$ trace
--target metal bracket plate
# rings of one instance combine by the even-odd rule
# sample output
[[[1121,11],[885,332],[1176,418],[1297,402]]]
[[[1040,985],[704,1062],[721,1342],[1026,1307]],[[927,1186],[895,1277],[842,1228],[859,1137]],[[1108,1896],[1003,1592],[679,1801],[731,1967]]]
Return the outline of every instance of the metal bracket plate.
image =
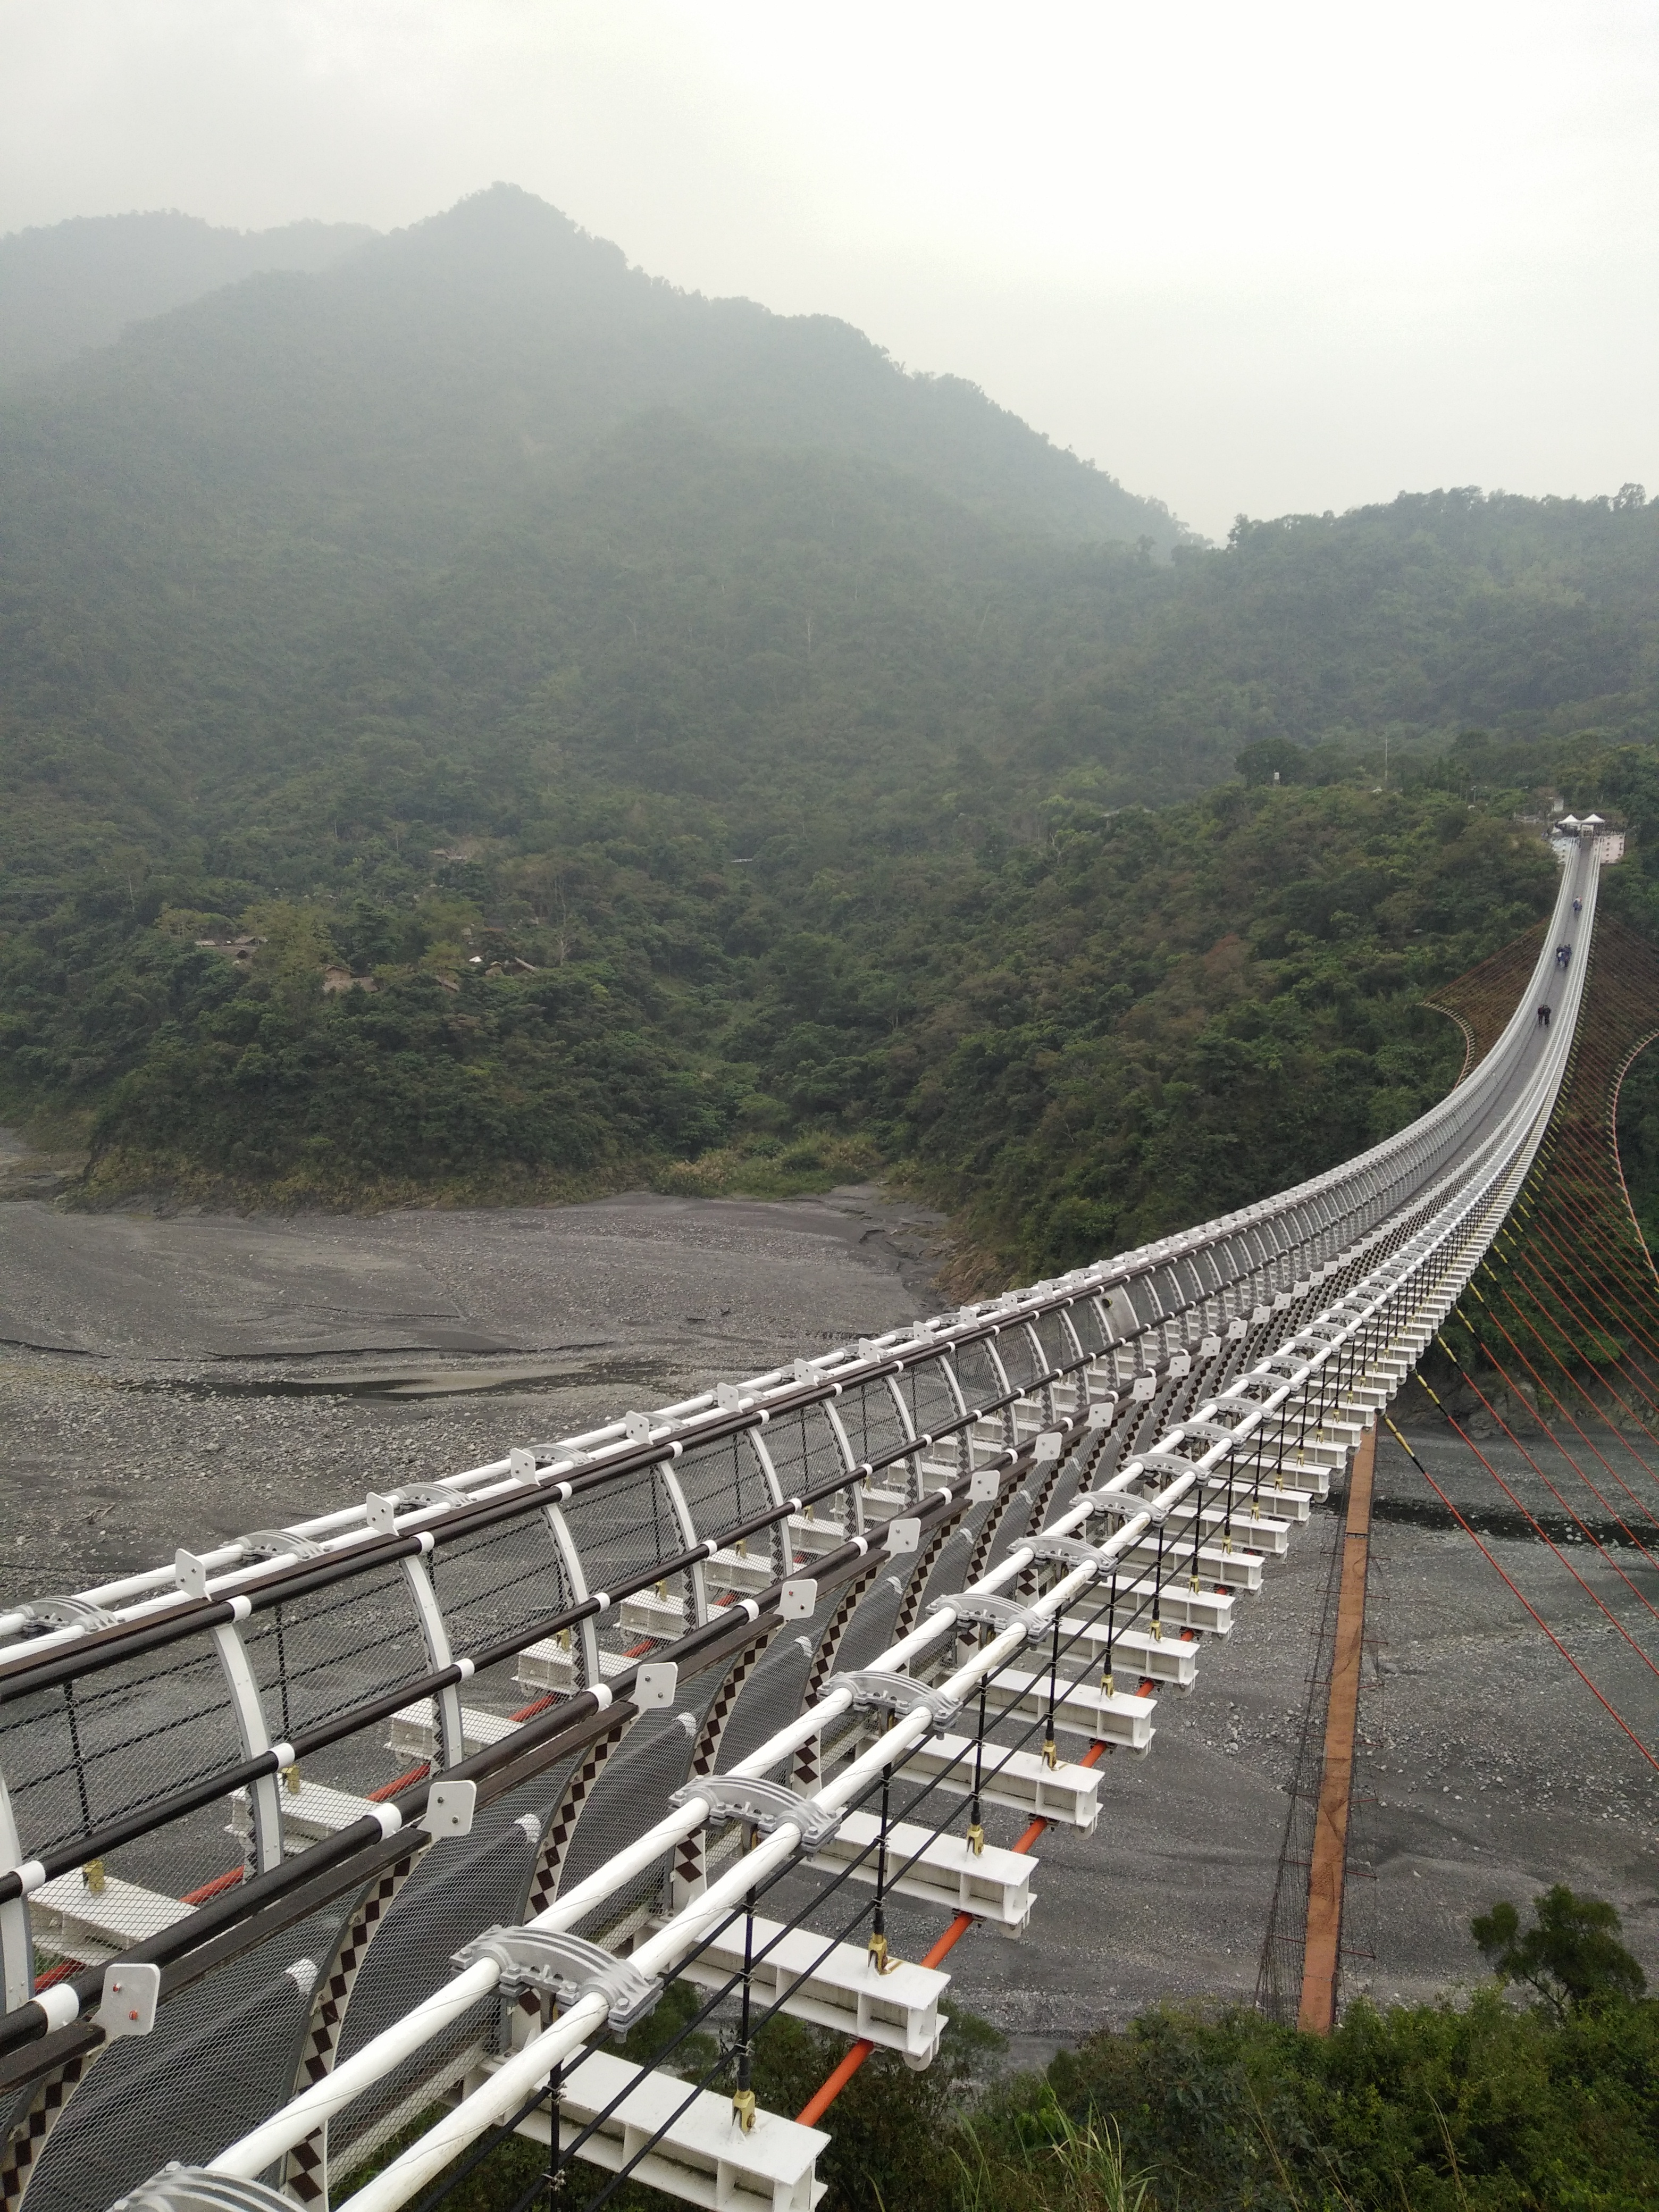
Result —
[[[918,1682],[907,1676],[871,1668],[835,1674],[825,1682],[821,1695],[825,1698],[840,1690],[848,1692],[856,1709],[879,1709],[903,1716],[921,1708],[927,1711],[936,1728],[944,1729],[960,1710],[960,1703],[939,1689]]]
[[[404,1507],[423,1504],[438,1504],[452,1510],[471,1502],[465,1494],[444,1481],[419,1480],[399,1485],[393,1494],[396,1503]]]
[[[275,1528],[263,1528],[245,1534],[237,1539],[246,1559],[254,1560],[286,1556],[301,1559],[320,1555],[323,1547],[309,1538]]]
[[[1126,1519],[1146,1510],[1146,1501],[1136,1493],[1122,1491],[1081,1492],[1075,1501],[1077,1504],[1086,1508],[1090,1517],[1099,1516]]]
[[[1000,1632],[1017,1625],[1024,1629],[1028,1638],[1035,1638],[1049,1625],[1043,1617],[1011,1599],[990,1594],[967,1593],[935,1599],[926,1609],[930,1615],[949,1607],[959,1626],[988,1625]]]
[[[744,1820],[762,1835],[771,1835],[787,1822],[799,1830],[803,1851],[818,1850],[839,1832],[844,1813],[817,1805],[779,1784],[735,1777],[704,1777],[673,1792],[667,1802],[678,1808],[698,1798],[708,1802],[715,1818]]]
[[[1182,1424],[1183,1437],[1198,1437],[1209,1441],[1232,1443],[1241,1441],[1237,1432],[1218,1423],[1200,1419],[1188,1419]]]
[[[1219,1477],[1177,1453],[1158,1449],[1151,1449],[1135,1455],[1142,1466],[1157,1473],[1177,1476],[1189,1474],[1200,1483],[1220,1480]]]
[[[604,1996],[609,2008],[609,2028],[623,2034],[653,2011],[665,1986],[659,1978],[646,1977],[629,1962],[574,1934],[532,1928],[495,1926],[483,1932],[453,1955],[452,1963],[462,1970],[488,1958],[501,1968],[501,1990],[512,1999],[529,1990],[548,1994],[566,2005],[589,1993]]]
[[[293,2212],[292,2201],[280,2192],[254,2181],[234,2179],[173,2161],[118,2202],[111,2212]]]
[[[116,1616],[96,1604],[70,1595],[35,1599],[16,1607],[25,1617],[45,1626],[78,1626],[91,1633],[116,1625]]]
[[[1057,1564],[1073,1567],[1085,1564],[1093,1565],[1101,1573],[1113,1571],[1115,1563],[1099,1547],[1078,1539],[1060,1536],[1035,1538],[1030,1546],[1034,1561],[1044,1564]],[[1146,1510],[1145,1501],[1136,1499],[1132,1511]]]

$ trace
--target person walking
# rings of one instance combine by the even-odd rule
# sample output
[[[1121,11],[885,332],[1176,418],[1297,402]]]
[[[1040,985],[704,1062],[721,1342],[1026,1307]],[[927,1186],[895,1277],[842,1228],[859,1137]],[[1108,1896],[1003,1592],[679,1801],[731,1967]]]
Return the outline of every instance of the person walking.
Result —
[[[1538,1024],[1540,1030],[1547,1030],[1549,1024],[1550,1016],[1550,1007],[1547,1005],[1540,1005],[1538,1010]]]

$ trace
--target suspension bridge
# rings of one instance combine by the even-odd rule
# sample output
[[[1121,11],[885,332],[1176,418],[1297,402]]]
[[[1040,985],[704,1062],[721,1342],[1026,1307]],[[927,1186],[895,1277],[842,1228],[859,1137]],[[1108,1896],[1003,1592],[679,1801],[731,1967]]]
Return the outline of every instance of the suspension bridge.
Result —
[[[1659,1424],[1659,1289],[1620,1181],[1612,1119],[1624,1070],[1659,1021],[1659,958],[1595,912],[1601,870],[1622,848],[1594,819],[1556,837],[1561,883],[1548,922],[1442,997],[1468,1045],[1462,1079],[1431,1111],[1360,1158],[1249,1208],[1119,1257],[572,1437],[516,1443],[497,1460],[0,1615],[0,2189],[8,2212],[353,2206],[369,2212],[439,2201],[451,2175],[514,2130],[541,2143],[573,2206],[635,2178],[690,2204],[811,2212],[836,2094],[873,2049],[926,2068],[945,2033],[945,1959],[963,1937],[1018,1936],[1042,1905],[1042,1835],[1096,1832],[1115,1757],[1152,1754],[1159,1698],[1209,1683],[1240,1607],[1272,1604],[1275,1571],[1328,1499],[1346,1507],[1258,1993],[1270,2010],[1328,2027],[1336,2007],[1372,1464],[1402,1391],[1445,1424],[1657,1680],[1630,1607],[1655,1619],[1651,1455]],[[847,2056],[799,2115],[760,2109],[750,2080],[752,2039],[780,2012],[844,2039]],[[1644,1730],[1495,1558],[1518,1603],[1646,1760]],[[688,2025],[647,2065],[615,2047],[676,1983],[695,1993]],[[727,2045],[702,2075],[674,2054],[712,2021]],[[936,1931],[920,1963],[897,1958],[888,1922]],[[1447,1513],[1482,1545],[1477,1520],[1425,1466]],[[1487,1443],[1495,1425],[1527,1460],[1525,1483]],[[1416,1376],[1431,1349],[1462,1396]]]

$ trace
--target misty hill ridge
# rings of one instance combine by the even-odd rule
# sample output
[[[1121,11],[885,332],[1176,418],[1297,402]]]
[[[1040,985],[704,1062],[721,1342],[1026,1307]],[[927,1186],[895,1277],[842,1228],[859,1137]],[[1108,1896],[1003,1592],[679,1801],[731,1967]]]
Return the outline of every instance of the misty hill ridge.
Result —
[[[129,325],[161,314],[218,289],[266,270],[316,271],[377,235],[368,225],[301,221],[257,233],[211,226],[200,218],[170,210],[72,220],[0,236],[0,387],[68,362],[84,349],[112,344]]]
[[[76,422],[117,411],[194,476],[206,470],[222,492],[258,483],[262,508],[275,491],[299,527],[347,533],[363,499],[400,516],[395,535],[410,553],[407,511],[418,505],[422,531],[470,521],[530,482],[556,477],[574,457],[637,415],[671,408],[719,437],[747,445],[830,448],[881,461],[1000,520],[1076,538],[1174,545],[1191,536],[1159,501],[1134,498],[1107,475],[1060,448],[962,378],[909,375],[863,334],[835,318],[780,316],[750,301],[685,293],[629,265],[621,251],[526,191],[501,185],[311,273],[272,274],[214,291],[146,325],[31,393],[53,444]]]

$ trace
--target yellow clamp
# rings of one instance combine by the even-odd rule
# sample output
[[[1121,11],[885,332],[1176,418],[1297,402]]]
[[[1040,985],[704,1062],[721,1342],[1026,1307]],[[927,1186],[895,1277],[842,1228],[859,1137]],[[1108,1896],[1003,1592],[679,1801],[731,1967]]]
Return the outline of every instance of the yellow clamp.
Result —
[[[872,1962],[879,1974],[884,1975],[891,1972],[897,1962],[890,1959],[887,1941],[884,1934],[872,1933],[869,1938],[868,1951]]]
[[[734,2092],[732,2099],[733,2118],[744,2133],[753,2131],[757,2115],[757,2100],[753,2089],[739,2089]]]
[[[984,1850],[985,1840],[983,1825],[978,1821],[971,1821],[966,1832],[966,1840],[972,1855],[981,1856]]]

